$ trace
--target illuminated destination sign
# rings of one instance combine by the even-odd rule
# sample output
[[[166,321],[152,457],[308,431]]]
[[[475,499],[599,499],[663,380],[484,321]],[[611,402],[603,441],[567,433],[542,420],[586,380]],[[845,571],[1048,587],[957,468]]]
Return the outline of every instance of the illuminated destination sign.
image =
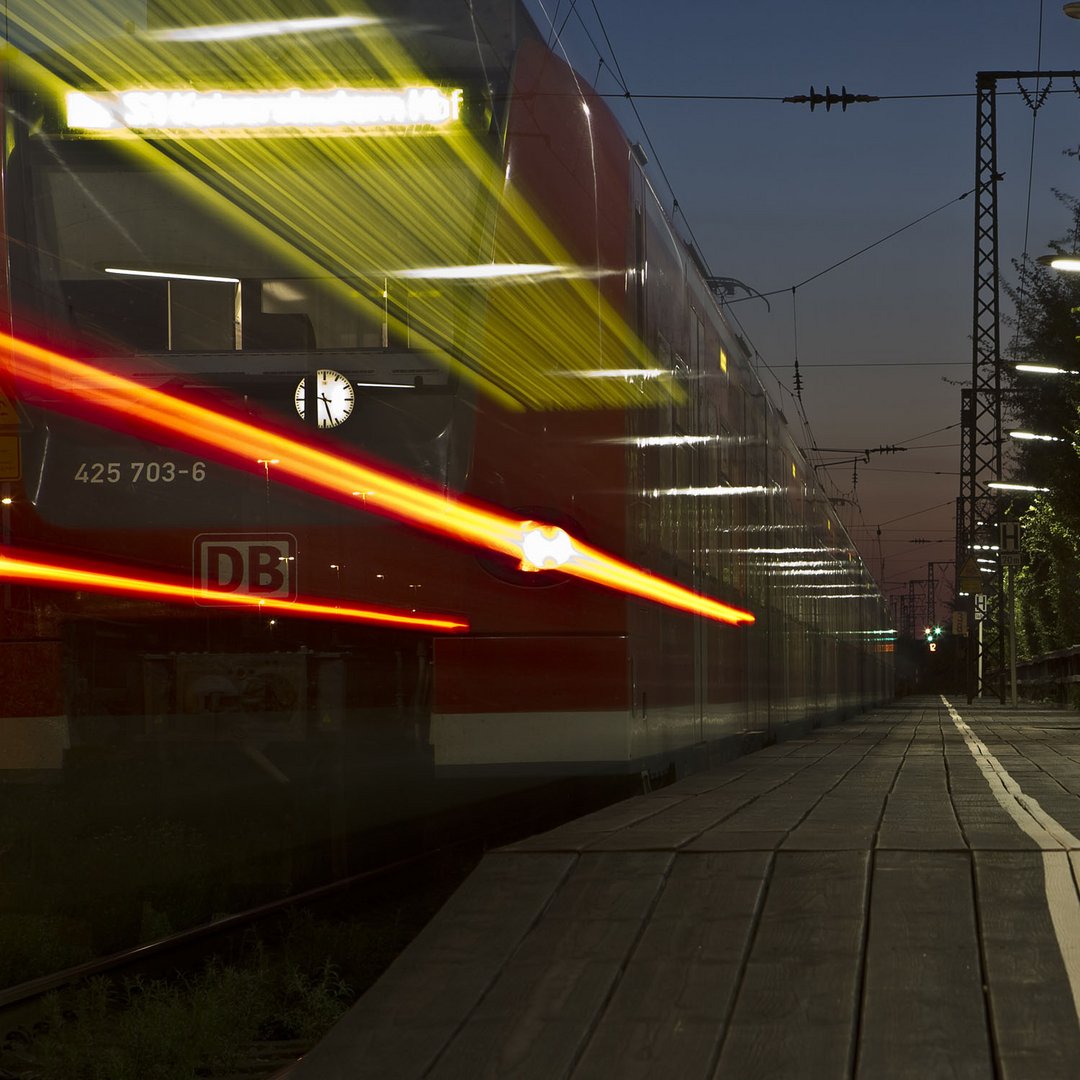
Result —
[[[358,89],[255,91],[132,90],[118,93],[68,93],[66,100],[69,128],[105,134],[125,132],[201,132],[224,134],[285,129],[339,133],[443,127],[459,121],[463,94],[461,89],[442,90],[423,86],[394,89]]]

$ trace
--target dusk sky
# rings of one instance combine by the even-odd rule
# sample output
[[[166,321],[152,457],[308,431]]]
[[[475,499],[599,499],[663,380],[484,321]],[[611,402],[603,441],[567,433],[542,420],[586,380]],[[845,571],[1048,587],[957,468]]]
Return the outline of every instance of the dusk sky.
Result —
[[[732,307],[763,359],[762,380],[794,426],[799,421],[791,393],[796,340],[791,287],[946,203],[926,221],[796,290],[797,346],[806,416],[818,447],[857,449],[897,443],[909,450],[860,463],[854,492],[851,462],[829,469],[837,493],[859,504],[839,507],[875,576],[884,568],[886,592],[907,592],[909,578],[925,580],[928,560],[953,562],[955,502],[958,493],[960,388],[971,376],[974,198],[953,201],[974,187],[977,71],[1080,69],[1080,21],[1065,17],[1057,0],[917,0],[889,5],[856,0],[776,0],[768,5],[690,0],[527,0],[539,24],[560,27],[567,57],[610,99],[631,138],[646,142],[617,78],[620,69],[653,146],[649,175],[669,212],[673,194],[712,271],[776,296],[739,302]],[[1068,79],[1057,80],[1036,118],[1032,156],[1033,114],[1012,80],[998,84],[999,220],[1002,281],[1016,280],[1011,263],[1026,248],[1035,257],[1069,230],[1069,216],[1053,189],[1080,196],[1080,165],[1063,152],[1080,144],[1080,98]],[[775,98],[808,93],[810,87],[882,96],[934,95],[851,105],[845,112],[765,100],[654,99],[644,95],[722,95]],[[946,617],[951,594],[951,568],[938,567],[938,620]],[[1013,329],[1002,326],[1002,350],[1006,356]],[[826,463],[854,455],[824,452]],[[603,68],[589,35],[604,54]]]

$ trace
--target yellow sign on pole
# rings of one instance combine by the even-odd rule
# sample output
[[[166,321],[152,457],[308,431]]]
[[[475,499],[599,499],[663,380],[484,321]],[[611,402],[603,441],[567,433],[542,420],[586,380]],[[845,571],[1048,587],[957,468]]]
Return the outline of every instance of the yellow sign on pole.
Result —
[[[20,428],[20,422],[19,417],[14,405],[8,396],[0,388],[0,430],[8,430]]]
[[[957,588],[959,592],[978,594],[985,591],[979,566],[974,557],[969,555],[965,561],[960,567],[957,576]]]
[[[20,438],[18,434],[0,433],[0,481],[16,481],[21,479],[21,457]]]

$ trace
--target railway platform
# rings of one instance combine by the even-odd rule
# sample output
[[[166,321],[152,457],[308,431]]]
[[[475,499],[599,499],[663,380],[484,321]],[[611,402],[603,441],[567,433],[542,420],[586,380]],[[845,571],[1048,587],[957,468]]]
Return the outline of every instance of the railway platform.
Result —
[[[1080,715],[1071,711],[967,703],[950,697],[909,699],[755,753],[489,854],[427,928],[318,1046],[281,1076],[292,1080],[435,1077],[610,1078],[920,1078],[1043,1080],[1080,1077],[1080,839]]]

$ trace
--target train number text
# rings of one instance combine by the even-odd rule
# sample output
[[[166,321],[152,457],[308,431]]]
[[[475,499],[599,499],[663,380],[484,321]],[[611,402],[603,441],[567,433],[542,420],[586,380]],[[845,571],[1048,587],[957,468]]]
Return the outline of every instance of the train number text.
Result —
[[[183,467],[172,461],[132,461],[127,463],[115,462],[83,462],[76,469],[73,480],[88,484],[118,484],[124,477],[125,468],[130,483],[171,483],[178,480],[188,479],[195,482],[202,482],[206,475],[206,464],[200,460]]]

